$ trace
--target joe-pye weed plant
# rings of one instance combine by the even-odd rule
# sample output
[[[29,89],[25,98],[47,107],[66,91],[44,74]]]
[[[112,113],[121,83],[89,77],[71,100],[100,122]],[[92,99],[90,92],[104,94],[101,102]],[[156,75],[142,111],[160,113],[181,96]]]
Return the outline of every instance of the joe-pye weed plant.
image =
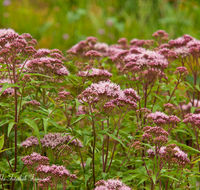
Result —
[[[20,35],[10,29],[0,29],[1,95],[1,114],[0,118],[2,134],[4,138],[1,144],[3,151],[1,155],[1,176],[8,180],[1,180],[1,189],[115,189],[121,190],[132,189],[195,189],[199,187],[199,116],[199,52],[199,41],[186,34],[171,41],[165,31],[159,30],[152,35],[154,39],[146,40],[133,39],[129,44],[126,38],[119,39],[117,44],[111,45],[100,43],[96,37],[90,37],[69,48],[66,58],[60,50],[36,49],[32,46],[37,42],[28,34]],[[22,176],[28,176],[28,180],[22,180]]]

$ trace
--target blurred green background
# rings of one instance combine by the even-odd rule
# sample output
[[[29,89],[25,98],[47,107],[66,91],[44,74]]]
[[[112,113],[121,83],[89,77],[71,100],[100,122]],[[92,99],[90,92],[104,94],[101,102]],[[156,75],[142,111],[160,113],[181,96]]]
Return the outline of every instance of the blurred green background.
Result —
[[[183,35],[184,34],[189,34],[194,37],[200,39],[200,0],[0,0],[0,28],[12,28],[20,34],[25,33],[30,33],[39,43],[37,48],[57,48],[63,51],[65,51],[78,42],[89,36],[94,36],[98,38],[100,42],[105,42],[109,44],[116,43],[119,38],[126,37],[129,41],[134,38],[143,39],[152,39],[152,33],[160,29],[164,30],[169,34],[170,38],[175,38]]]

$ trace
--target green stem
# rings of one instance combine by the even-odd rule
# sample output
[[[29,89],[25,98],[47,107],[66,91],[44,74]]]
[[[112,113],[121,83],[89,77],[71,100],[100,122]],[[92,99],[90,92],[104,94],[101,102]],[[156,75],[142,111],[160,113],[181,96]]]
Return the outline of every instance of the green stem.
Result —
[[[95,145],[96,137],[95,126],[94,117],[92,113],[92,109],[90,104],[89,106],[92,119],[92,123],[93,137],[94,137],[92,145],[93,145],[92,158],[93,172],[93,184],[95,187]]]
[[[16,172],[17,170],[17,130],[18,116],[17,101],[17,89],[18,88],[14,87],[14,91],[15,107],[15,122],[14,126],[15,136],[14,140],[15,148],[15,156],[14,167],[14,171],[12,172]],[[16,79],[15,66],[15,62],[13,65],[13,83],[16,84]],[[14,190],[14,186],[15,182],[14,180],[12,181],[11,190]]]

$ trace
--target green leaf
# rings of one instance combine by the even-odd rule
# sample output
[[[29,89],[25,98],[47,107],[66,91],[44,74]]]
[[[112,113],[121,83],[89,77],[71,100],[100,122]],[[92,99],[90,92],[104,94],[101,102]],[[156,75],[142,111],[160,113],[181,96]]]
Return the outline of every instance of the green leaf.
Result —
[[[0,106],[5,107],[11,107],[13,105],[9,103],[0,102]]]
[[[0,126],[4,126],[3,125],[8,123],[10,121],[6,118],[7,119],[3,120],[0,122]]]
[[[179,92],[177,91],[175,91],[176,99],[176,100],[179,105]]]
[[[87,115],[83,114],[81,115],[73,122],[70,124],[72,125],[76,123],[82,119]]]
[[[173,177],[170,175],[162,175],[159,177],[164,177],[169,178],[173,180],[178,182],[180,180]]]
[[[80,103],[77,98],[75,98],[76,108],[76,112],[78,112],[78,110]]]
[[[60,126],[60,125],[56,123],[57,122],[52,119],[49,119],[48,122],[52,124],[54,126],[59,129],[63,129],[62,130],[66,128]]]
[[[7,167],[7,164],[3,163],[5,162],[0,162],[1,173],[3,171],[8,174],[10,173],[10,168]],[[1,178],[1,177],[0,176],[0,178]]]
[[[152,177],[153,182],[155,185],[156,179],[156,174],[153,174]]]
[[[0,149],[1,151],[4,145],[4,133],[0,138]]]
[[[107,178],[108,173],[106,173],[102,172],[101,175],[104,180],[108,179]]]
[[[200,161],[200,158],[192,162],[189,163],[192,164],[193,164]]]
[[[41,149],[40,137],[39,130],[37,124],[32,120],[27,118],[23,118],[25,119],[22,119],[22,123],[23,122],[29,126],[34,129],[35,132],[39,142],[40,147]]]
[[[188,82],[183,82],[186,84],[194,91],[195,91],[192,85]]]
[[[90,174],[86,174],[84,175],[85,177],[85,187],[87,184],[87,182],[92,175]]]
[[[0,97],[4,91],[8,88],[13,87],[20,87],[16,84],[4,83],[2,89],[0,93]]]
[[[191,113],[194,113],[196,109],[197,108],[192,106],[191,109]]]
[[[50,76],[37,73],[32,73],[34,74],[29,73],[29,75],[34,76],[40,76],[50,78],[54,78]],[[42,83],[44,82],[42,81],[36,81],[32,79],[31,78],[31,82]]]
[[[99,130],[98,134],[103,134],[104,135],[108,134],[109,129],[108,131],[108,129],[105,129],[100,131]]]
[[[45,134],[47,134],[48,122],[49,118],[43,118],[43,122],[44,130]]]
[[[14,116],[13,115],[5,114],[0,116],[1,120],[3,118],[9,119],[7,118],[13,118],[14,120]],[[1,126],[1,125],[0,124],[0,126]]]
[[[129,175],[129,176],[122,179],[122,183],[123,182],[126,183],[124,182],[130,181],[139,176],[141,176],[141,174],[136,174],[132,175]]]
[[[153,113],[159,110],[159,108],[162,108],[157,104],[155,105],[154,106],[152,112],[153,110]]]
[[[146,146],[150,148],[155,152],[155,148],[150,145],[145,143],[141,143],[141,144]]]
[[[155,93],[150,93],[157,98],[162,102],[163,102],[163,99],[160,97]]]
[[[189,135],[190,135],[187,131],[180,129],[175,129],[172,131],[176,133],[179,132],[183,133]]]
[[[126,147],[122,142],[121,140],[117,138],[114,134],[111,134],[107,133],[107,135],[111,137],[117,141],[126,148]]]
[[[87,166],[89,166],[92,160],[92,158],[87,158],[86,165]]]
[[[149,179],[146,177],[144,177],[144,178],[140,180],[140,182],[136,185],[138,186],[145,181]]]
[[[9,148],[1,150],[0,149],[0,153],[1,153],[8,150],[15,148],[13,147],[14,148]]]
[[[9,135],[15,123],[16,122],[12,121],[10,122],[9,122],[7,135],[8,135],[9,138]]]
[[[47,95],[48,98],[55,106],[55,102],[52,98]]]
[[[85,143],[85,146],[91,141],[95,138],[91,137],[89,137]]]
[[[198,91],[200,91],[199,84],[198,84],[196,85],[195,86]]]
[[[56,88],[56,87],[49,85],[41,85],[40,88],[52,88],[50,89]]]

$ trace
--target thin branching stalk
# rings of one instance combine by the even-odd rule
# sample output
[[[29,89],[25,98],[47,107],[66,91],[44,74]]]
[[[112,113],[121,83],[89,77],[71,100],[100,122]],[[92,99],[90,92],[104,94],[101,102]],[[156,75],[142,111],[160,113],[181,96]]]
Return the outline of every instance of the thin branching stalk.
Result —
[[[171,99],[174,94],[174,93],[177,88],[177,87],[181,80],[179,78],[174,89],[171,95],[170,96],[169,100],[166,102],[169,103]]]
[[[104,145],[105,141],[103,137],[102,151],[102,163],[104,169]],[[104,130],[104,123],[102,121],[102,130]]]
[[[18,118],[18,114],[17,99],[17,87],[14,87],[14,92],[15,108],[15,122],[14,126],[15,136],[14,140],[15,148],[15,156],[14,167],[14,171],[12,172],[16,172],[17,170],[17,128]],[[13,81],[15,85],[16,83],[16,79],[15,62],[13,65]],[[12,181],[11,190],[14,190],[14,186],[15,182],[14,180]]]
[[[24,91],[24,88],[26,87],[23,86],[21,95],[20,100],[19,110],[18,115],[18,122],[20,118],[20,113],[22,105],[22,99]]]
[[[95,124],[94,117],[92,111],[91,105],[89,105],[91,115],[92,119],[92,123],[93,137],[94,138],[92,143],[93,149],[92,154],[92,158],[93,172],[93,185],[95,185],[95,145],[96,139]]]

